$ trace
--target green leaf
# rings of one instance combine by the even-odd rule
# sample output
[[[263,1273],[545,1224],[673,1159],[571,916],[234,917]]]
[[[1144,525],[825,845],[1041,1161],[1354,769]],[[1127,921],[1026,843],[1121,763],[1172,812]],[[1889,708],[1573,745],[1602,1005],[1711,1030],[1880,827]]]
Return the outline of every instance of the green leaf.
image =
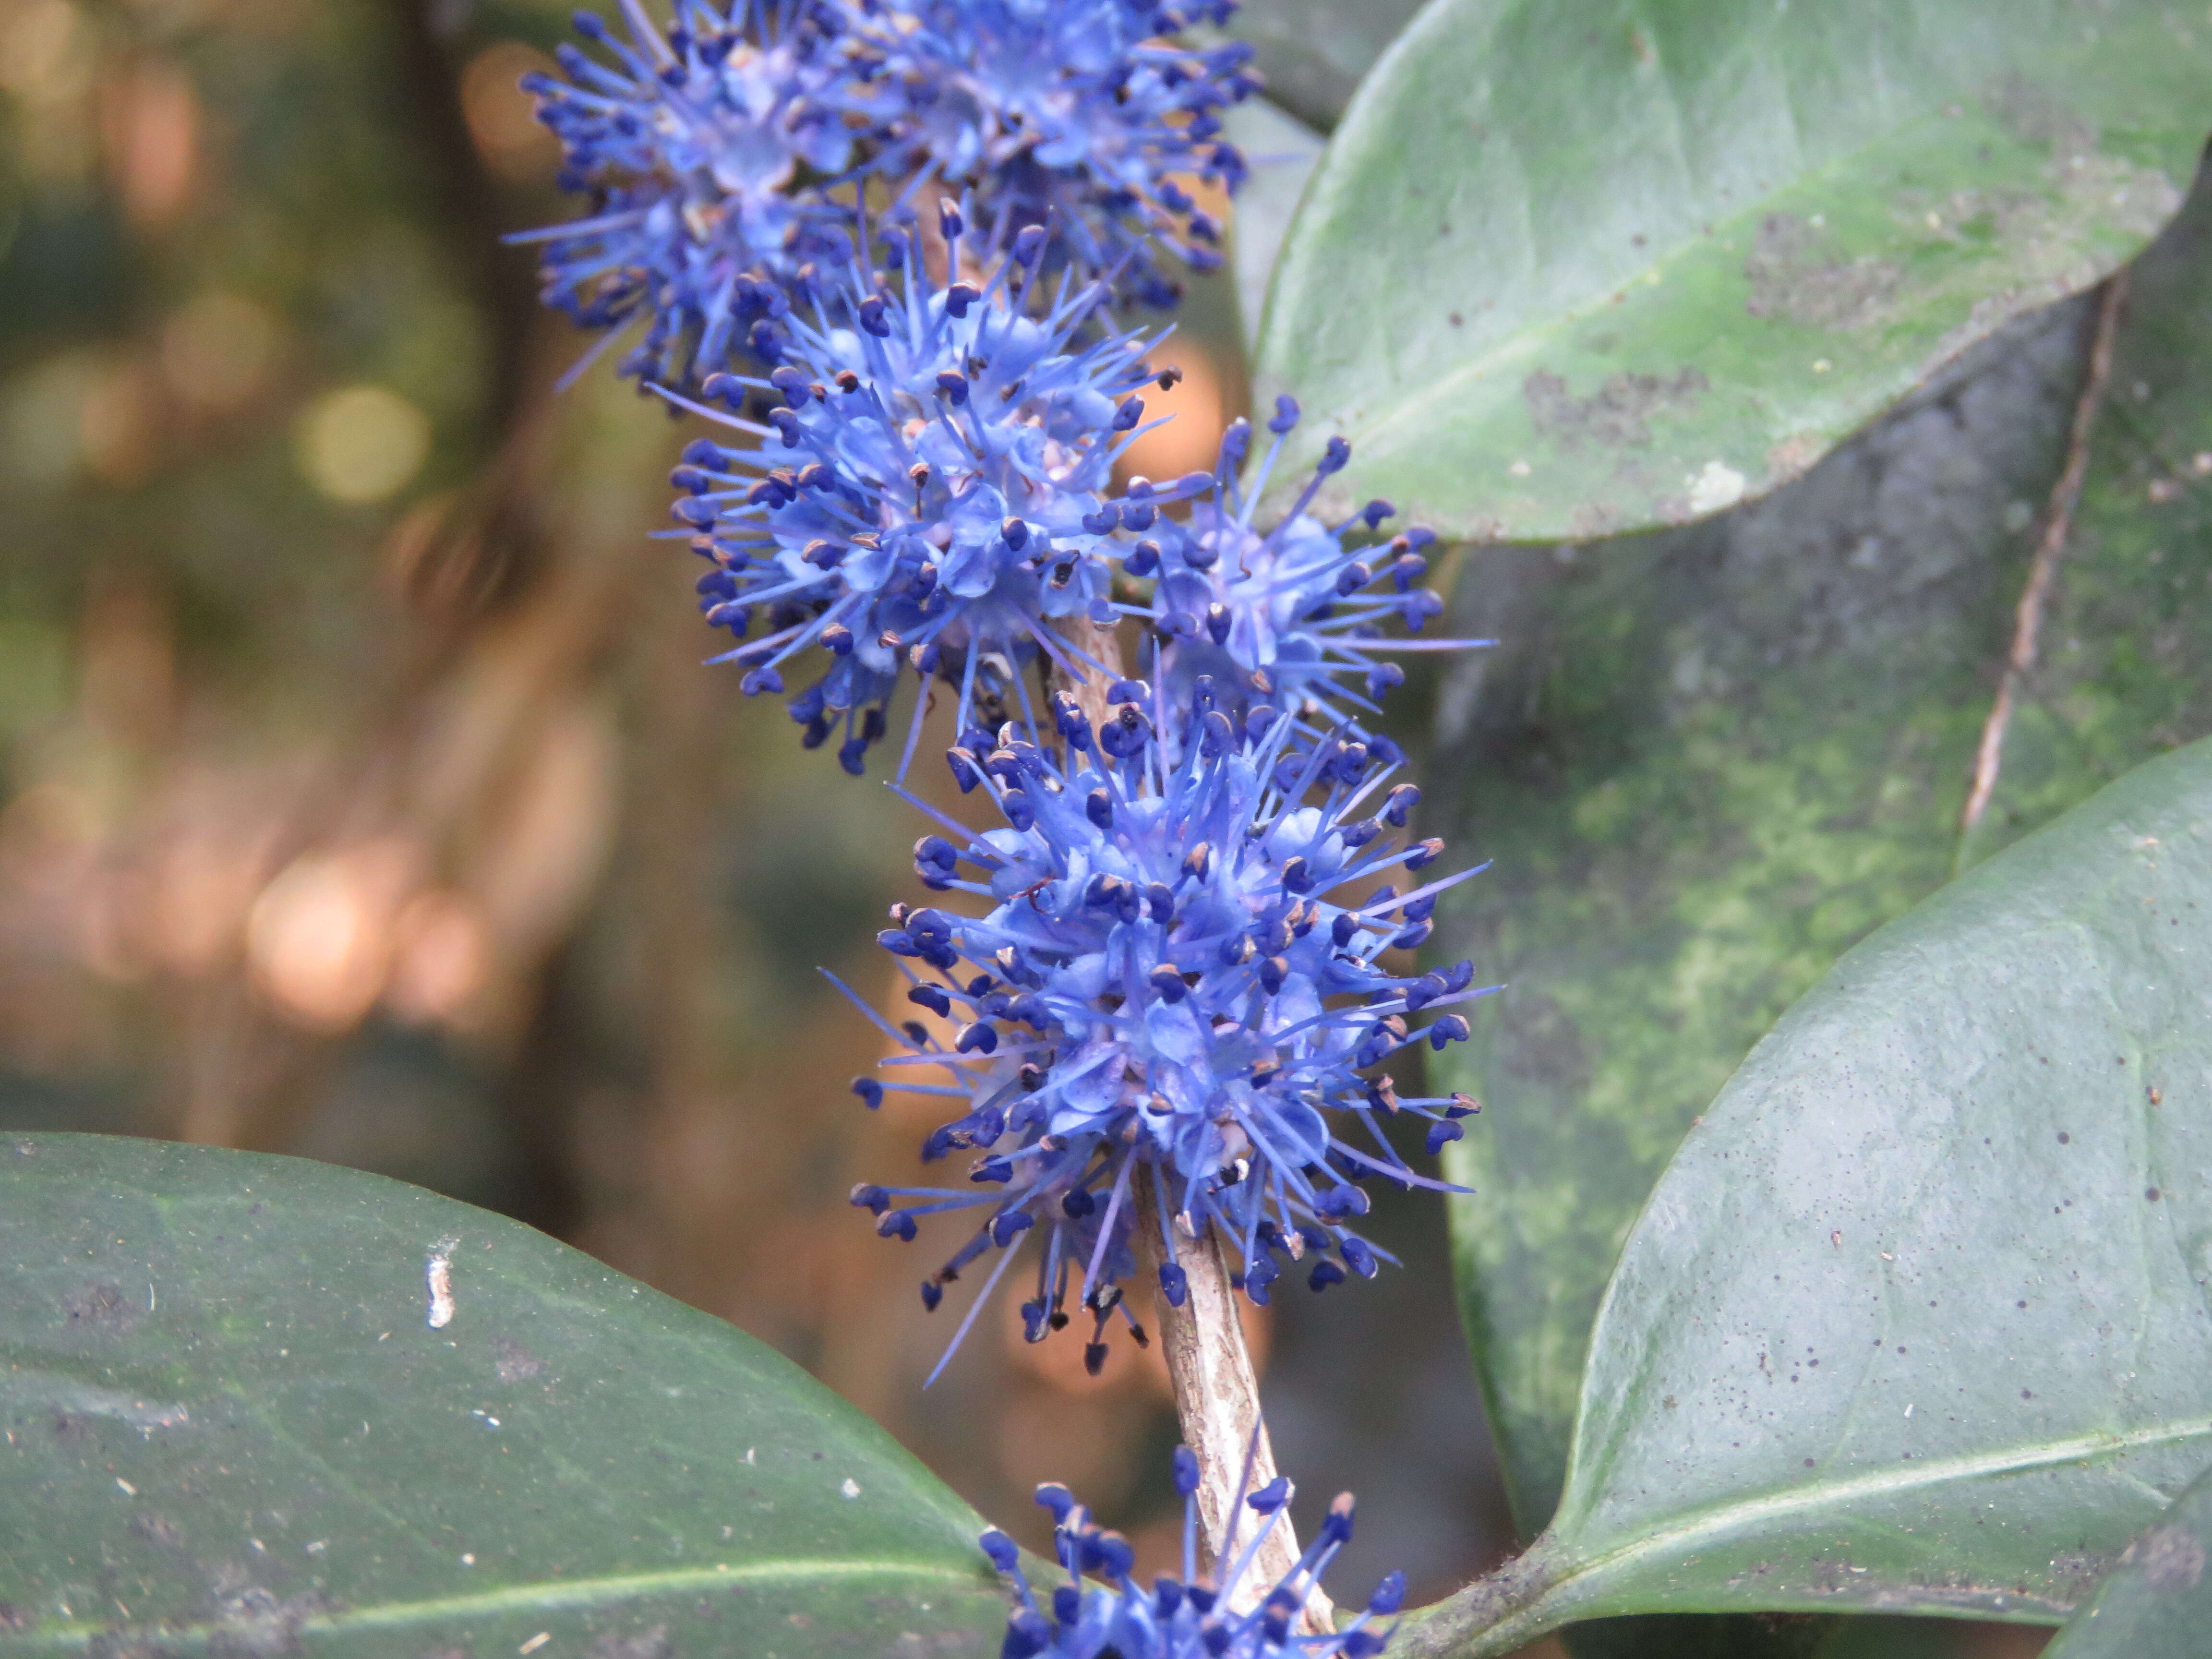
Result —
[[[1254,45],[1255,63],[1266,79],[1270,98],[1310,126],[1326,133],[1335,125],[1360,82],[1390,42],[1419,9],[1423,0],[1360,0],[1354,5],[1338,0],[1243,0],[1226,32]]]
[[[2075,336],[2063,326],[2013,354],[1944,408],[1891,421],[1802,485],[1713,526],[1600,544],[1572,553],[1502,547],[1472,555],[1455,597],[1451,631],[1501,641],[1468,658],[1445,687],[1431,782],[1455,845],[1494,863],[1439,912],[1439,949],[1506,988],[1478,1008],[1472,1042],[1431,1061],[1444,1082],[1486,1103],[1448,1166],[1474,1193],[1451,1204],[1463,1310],[1524,1536],[1548,1521],[1559,1492],[1591,1319],[1629,1226],[1680,1138],[1756,1042],[1850,945],[1942,884],[1989,691],[1979,665],[2002,656],[2025,550],[2003,531],[2007,501],[2040,492],[2057,464]],[[2060,396],[2039,407],[2027,396],[2048,376]]]
[[[0,1551],[0,1655],[283,1651],[407,1659],[449,1650],[649,1659],[680,1653],[927,1655],[986,1650],[1007,1606],[975,1547],[979,1519],[872,1423],[742,1332],[617,1275],[527,1227],[394,1182],[300,1160],[93,1136],[0,1138],[0,1511],[9,1520]],[[449,1280],[453,1316],[434,1327],[432,1285]]]
[[[2087,1596],[2105,1565],[2212,1456],[2212,1116],[2204,1094],[2212,1074],[2212,742],[2155,760],[1975,870],[1853,951],[1759,1044],[1677,1153],[1627,1242],[1595,1326],[1565,1491],[1553,1525],[1503,1581],[1474,1587],[1431,1617],[1413,1651],[1494,1655],[1568,1619],[1640,1612],[1771,1609],[1944,1612],[2055,1623]]]
[[[1322,149],[1321,135],[1268,100],[1255,97],[1228,107],[1221,115],[1224,133],[1245,155],[1250,174],[1236,197],[1231,226],[1231,258],[1243,338],[1248,355],[1255,347],[1276,260],[1304,187]]]
[[[1454,844],[1495,863],[1440,916],[1440,951],[1506,987],[1477,1011],[1472,1042],[1431,1060],[1433,1077],[1486,1103],[1446,1166],[1473,1194],[1449,1205],[1462,1313],[1521,1534],[1532,1537],[1551,1516],[1560,1489],[1590,1326],[1627,1230],[1683,1134],[1755,1042],[1850,944],[1942,884],[1986,696],[1974,663],[1997,656],[2021,559],[2001,538],[2006,485],[2047,477],[2056,410],[2039,420],[1995,398],[1990,421],[1951,450],[1923,422],[1903,422],[1824,477],[1721,526],[1588,547],[1566,562],[1547,550],[1497,548],[1476,556],[1462,582],[1455,631],[1501,640],[1446,688],[1447,738],[1429,778],[1432,796],[1449,794]],[[1947,474],[1974,459],[1996,486],[1981,503],[1936,503],[1913,487],[1911,456],[1932,451]],[[1621,1650],[1640,1659],[1714,1651],[1709,1632],[1640,1631]]]
[[[2199,188],[2173,226],[2132,267],[2108,393],[2096,420],[2088,479],[2042,614],[2038,658],[2022,680],[2002,745],[1998,782],[1985,816],[1960,851],[1962,866],[1986,856],[2157,752],[2212,730],[2212,190]]]
[[[1355,462],[1322,497],[1340,514],[1377,494],[1459,538],[1551,539],[1688,520],[1784,481],[2002,323],[2092,282],[2141,248],[2179,201],[2207,132],[2212,20],[2152,0],[2116,0],[2089,13],[2070,0],[1844,0],[1783,6],[1766,0],[1436,0],[1398,37],[1346,112],[1285,248],[1258,355],[1257,391],[1296,394],[1310,413],[1273,493],[1287,496],[1331,433],[1352,440]]]
[[[2079,1612],[2045,1652],[2045,1659],[2202,1659],[2212,1626],[2212,1579],[2207,1577],[2208,1551],[2212,1551],[2212,1470],[2195,1482],[2158,1521],[2129,1546],[2088,1606]]]
[[[1451,1082],[1489,1103],[1480,1128],[1452,1150],[1454,1176],[1478,1191],[1452,1206],[1462,1296],[1517,1516],[1533,1534],[1555,1503],[1590,1320],[1626,1229],[1684,1131],[1757,1039],[1850,943],[1940,885],[1960,854],[1955,824],[2025,567],[2024,539],[2006,530],[2046,493],[2075,398],[2086,313],[2078,305],[1984,353],[1994,364],[1883,423],[1792,489],[1705,527],[1590,545],[1569,558],[1516,548],[1483,552],[1459,587],[1454,631],[1500,638],[1448,684],[1436,788],[1457,775],[1454,837],[1498,863],[1440,917],[1447,955],[1471,955],[1507,988],[1477,1015],[1474,1042],[1443,1061]],[[2192,458],[2212,445],[2212,190],[2203,190],[2136,267],[2082,507],[2048,603],[2042,655],[2016,708],[1993,806],[1969,848],[1980,853],[2057,814],[2132,766],[2212,728],[2212,514]]]
[[[2043,651],[2015,709],[1992,808],[1963,852],[1954,828],[2025,568],[2025,525],[2057,471],[2091,314],[2079,301],[1978,353],[1993,365],[1917,400],[1790,488],[1703,527],[1589,545],[1567,560],[1516,548],[1486,550],[1459,587],[1453,631],[1502,639],[1454,678],[1432,793],[1456,774],[1454,838],[1498,863],[1439,919],[1445,955],[1471,955],[1508,988],[1476,1015],[1474,1044],[1448,1054],[1449,1079],[1489,1103],[1480,1127],[1453,1150],[1455,1176],[1479,1191],[1452,1206],[1463,1309],[1524,1536],[1537,1531],[1555,1504],[1590,1322],[1622,1238],[1680,1136],[1767,1026],[1851,942],[1939,885],[1959,859],[1982,855],[2075,804],[2130,767],[2212,728],[2212,514],[2193,459],[2212,442],[2212,190],[2202,189],[2136,265],[2082,505],[2046,607]],[[1642,1629],[1632,1650],[1649,1655],[1663,1633]]]

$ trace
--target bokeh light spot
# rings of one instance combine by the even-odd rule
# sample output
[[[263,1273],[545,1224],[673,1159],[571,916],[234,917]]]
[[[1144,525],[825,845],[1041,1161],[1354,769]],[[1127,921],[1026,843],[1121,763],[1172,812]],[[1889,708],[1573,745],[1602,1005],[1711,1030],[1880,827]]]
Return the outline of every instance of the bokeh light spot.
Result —
[[[191,80],[173,66],[149,60],[103,88],[101,115],[105,148],[131,223],[143,229],[156,229],[176,219],[189,202],[198,175],[201,119],[198,96]]]
[[[463,109],[471,137],[488,168],[504,181],[520,184],[550,184],[560,161],[560,143],[536,118],[534,100],[520,87],[524,75],[556,70],[556,64],[544,54],[517,41],[501,41],[487,47],[471,60],[463,75],[461,87]]]
[[[394,1014],[408,1023],[465,1026],[471,1005],[481,994],[492,965],[493,946],[479,906],[465,894],[442,889],[423,893],[410,901],[398,918],[394,956],[386,997]]]
[[[333,500],[350,505],[368,505],[389,497],[414,477],[428,456],[432,435],[430,419],[412,404],[386,387],[358,384],[325,392],[307,407],[298,423],[295,449],[301,471],[319,491]]]
[[[96,54],[91,31],[78,8],[68,0],[33,0],[12,10],[0,27],[0,88],[33,104],[47,104],[80,96],[92,76]]]
[[[404,844],[385,842],[301,856],[285,869],[260,893],[247,918],[247,951],[257,984],[283,1013],[298,1024],[325,1030],[345,1030],[366,1014],[386,988],[392,958],[397,902],[407,883],[411,860]]]
[[[1142,391],[1146,425],[1165,421],[1140,434],[1124,453],[1116,471],[1123,481],[1133,474],[1164,479],[1194,471],[1210,470],[1216,463],[1221,434],[1230,417],[1224,372],[1211,355],[1194,339],[1176,335],[1146,355],[1157,369],[1180,369],[1182,379],[1170,388],[1146,387]]]
[[[161,343],[161,369],[174,394],[185,403],[211,412],[228,412],[248,403],[264,383],[275,359],[279,326],[264,308],[239,295],[216,289],[201,293],[178,311],[164,328]]]

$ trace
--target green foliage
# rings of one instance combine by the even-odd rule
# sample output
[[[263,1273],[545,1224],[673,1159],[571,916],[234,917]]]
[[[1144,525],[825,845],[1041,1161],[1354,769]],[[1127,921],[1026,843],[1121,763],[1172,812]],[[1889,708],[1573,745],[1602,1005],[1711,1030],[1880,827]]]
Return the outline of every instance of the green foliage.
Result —
[[[638,1659],[702,1650],[778,1656],[983,1650],[1004,1620],[1006,1601],[974,1547],[982,1522],[875,1425],[752,1339],[512,1221],[381,1178],[293,1159],[82,1135],[0,1139],[0,1416],[9,1435],[0,1482],[9,1538],[0,1654],[282,1651],[371,1656],[516,1650],[550,1632],[558,1651]],[[450,1319],[434,1324],[439,1282],[450,1285]]]
[[[2199,1173],[2212,1154],[2201,1096],[2212,1044],[2200,1012],[2212,986],[2201,920],[2212,901],[2212,743],[2150,763],[1961,879],[1851,952],[1758,1047],[1671,1164],[1631,1235],[1598,1317],[1559,1513],[1504,1586],[1470,1590],[1427,1629],[1437,1644],[1462,1619],[1483,1633],[1455,1652],[1493,1654],[1571,1616],[1737,1607],[1949,1612],[2053,1621],[2087,1598],[2105,1561],[2201,1470],[2212,1447],[2212,1341],[2200,1285],[2212,1214]]]
[[[2212,1435],[2202,914],[2212,874],[2212,748],[2174,749],[2211,731],[2212,191],[2139,257],[2086,486],[1978,824],[1960,811],[2080,380],[2091,308],[2072,295],[2137,253],[2172,212],[2204,137],[2212,20],[2150,1],[1638,0],[1246,1],[1269,96],[1224,112],[1255,168],[1230,227],[1258,392],[1306,403],[1285,488],[1333,431],[1354,440],[1341,505],[1376,494],[1471,542],[1454,631],[1502,641],[1446,680],[1428,809],[1496,868],[1445,907],[1443,942],[1507,986],[1437,1073],[1488,1105],[1448,1158],[1460,1292],[1527,1556],[1412,1624],[1393,1652],[1478,1659],[1567,1622],[1577,1652],[1648,1659],[1949,1653],[1926,1625],[1796,1614],[1916,1612],[2071,1624],[2054,1657],[2203,1650]],[[0,1653],[598,1654],[600,1658],[988,1652],[1007,1604],[973,1547],[981,1520],[876,1427],[762,1345],[510,1222],[386,1181],[294,1161],[70,1135],[0,1139]],[[117,573],[176,611],[185,656],[283,722],[318,729],[371,681],[359,618],[399,509],[510,466],[530,382],[574,342],[526,343],[529,260],[491,239],[549,213],[521,172],[500,196],[464,85],[481,49],[565,38],[564,9],[508,0],[477,8],[309,9],[249,50],[186,9],[63,8],[90,70],[35,110],[12,70],[0,104],[0,416],[11,498],[0,693],[10,787],[125,777],[121,750],[66,744],[85,571]],[[793,841],[749,842],[729,880],[764,981],[694,1021],[792,1030],[802,983],[884,824],[754,785]],[[605,383],[568,395],[559,489],[530,512],[594,547],[633,548],[666,436]],[[189,76],[210,118],[187,216],[158,230],[112,188],[124,65],[146,55]],[[418,475],[375,507],[314,482],[300,420],[322,394],[364,382],[398,394],[437,434]],[[228,404],[177,365],[200,336],[253,345]],[[656,1006],[704,990],[710,951],[659,975],[608,970]],[[715,769],[706,743],[664,753],[636,792],[661,817],[669,779]],[[715,882],[707,858],[656,876],[679,920]],[[455,1316],[426,1323],[432,1263],[444,1260]],[[57,1121],[104,1121],[40,1073]],[[804,1188],[787,1151],[755,1185]],[[68,1027],[27,993],[21,1025]]]
[[[1334,128],[1366,74],[1388,46],[1420,9],[1422,0],[1363,0],[1349,6],[1334,0],[1246,0],[1234,17],[1231,32],[1253,44],[1255,63],[1266,79],[1269,98],[1307,125],[1325,132]]]
[[[2205,602],[2202,494],[2190,461],[2207,443],[2212,379],[2202,367],[2212,197],[2203,193],[2137,266],[2081,512],[2051,596],[2041,654],[2014,714],[1992,807],[1972,837],[1955,827],[2027,551],[2003,519],[2047,484],[2075,392],[2084,317],[2063,313],[2034,338],[2006,340],[1992,365],[1888,422],[1793,489],[1711,529],[1597,544],[1569,560],[1503,548],[1483,554],[1461,597],[1462,629],[1503,641],[1445,694],[1454,712],[1437,770],[1455,776],[1458,834],[1498,861],[1446,921],[1449,951],[1472,953],[1506,984],[1450,1074],[1489,1103],[1482,1132],[1453,1148],[1453,1173],[1477,1191],[1452,1210],[1466,1315],[1520,1522],[1533,1534],[1556,1500],[1590,1321],[1626,1230],[1679,1138],[1756,1039],[1847,945],[1942,883],[1954,865],[2051,818],[2118,773],[2205,729],[2212,675],[2194,653]]]
[[[2172,228],[2132,266],[2108,393],[2097,416],[2087,483],[2043,617],[2038,659],[2023,680],[2006,733],[1998,781],[1988,812],[1959,851],[1962,866],[1988,854],[2151,756],[2212,729],[2212,192],[2199,188]]]
[[[1253,161],[1251,173],[1237,198],[1231,253],[1243,338],[1248,353],[1256,340],[1279,250],[1323,145],[1320,134],[1267,99],[1254,97],[1234,106],[1224,113],[1224,131]]]
[[[2212,1625],[2212,1582],[2205,1575],[2209,1548],[2212,1548],[2212,1471],[2196,1481],[2157,1522],[2129,1546],[2089,1606],[2079,1612],[2045,1653],[2045,1659],[2190,1659],[2203,1652]]]
[[[1346,112],[1284,251],[1259,351],[1258,390],[1294,392],[1318,418],[1301,430],[1300,464],[1334,431],[1351,437],[1359,460],[1342,489],[1383,494],[1449,534],[1481,539],[1579,537],[1698,517],[1796,475],[1843,436],[2005,321],[2084,285],[2140,249],[2179,202],[2208,130],[2201,89],[2212,66],[2212,27],[2148,0],[2101,8],[2094,23],[2066,0],[1776,6],[1768,0],[1562,6],[1537,0],[1437,0],[1396,40]]]
[[[1564,559],[1546,550],[1492,549],[1471,562],[1455,623],[1501,641],[1447,686],[1448,722],[1431,775],[1455,802],[1454,838],[1496,862],[1445,916],[1443,945],[1507,988],[1474,1020],[1474,1042],[1444,1061],[1449,1078],[1486,1102],[1481,1130],[1453,1148],[1450,1173],[1475,1191],[1452,1206],[1463,1294],[1518,1518],[1530,1534],[1548,1518],[1559,1486],[1589,1322],[1626,1230],[1682,1134],[1763,1032],[1852,944],[1942,884],[1952,869],[1958,813],[1988,698],[1983,665],[1998,657],[2025,558],[1999,516],[2012,489],[2030,490],[2053,463],[2053,420],[2024,431],[2008,402],[1978,462],[1991,487],[1938,519],[1933,498],[1909,490],[1911,459],[1942,421],[1907,422],[1727,531],[1680,532],[1600,544]]]

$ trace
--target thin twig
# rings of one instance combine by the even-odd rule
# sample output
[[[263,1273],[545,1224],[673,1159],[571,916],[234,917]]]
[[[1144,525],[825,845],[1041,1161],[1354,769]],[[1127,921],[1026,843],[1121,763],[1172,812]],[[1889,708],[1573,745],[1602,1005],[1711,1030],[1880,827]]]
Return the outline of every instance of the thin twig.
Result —
[[[1972,832],[1983,818],[1998,781],[2005,738],[2020,684],[2034,665],[2043,610],[2069,535],[2086,475],[2092,432],[2109,381],[2114,343],[2129,283],[2124,267],[2107,278],[2103,287],[2085,380],[2075,405],[2063,466],[2049,497],[2043,529],[2017,608],[2012,641],[1977,751],[1970,791],[1959,823],[1961,836]]]
[[[1240,1553],[1264,1521],[1249,1510],[1238,1516],[1247,1476],[1253,1489],[1273,1480],[1277,1472],[1261,1413],[1256,1376],[1243,1335],[1235,1289],[1221,1246],[1211,1233],[1195,1237],[1179,1224],[1171,1227],[1176,1265],[1182,1268],[1188,1291],[1182,1308],[1154,1297],[1161,1341],[1183,1440],[1199,1461],[1201,1569],[1218,1574],[1222,1543],[1234,1524],[1235,1547]],[[1106,672],[1055,675],[1055,688],[1069,690],[1096,727],[1110,717],[1106,690],[1121,670],[1121,653],[1113,630],[1078,619],[1062,625],[1073,641]],[[1230,1603],[1238,1612],[1256,1605],[1296,1565],[1300,1552],[1286,1508],[1279,1513]],[[1132,1222],[1141,1273],[1157,1287],[1162,1230],[1152,1182],[1139,1172]],[[1318,1587],[1310,1589],[1298,1623],[1299,1634],[1326,1635],[1334,1631],[1334,1606]]]

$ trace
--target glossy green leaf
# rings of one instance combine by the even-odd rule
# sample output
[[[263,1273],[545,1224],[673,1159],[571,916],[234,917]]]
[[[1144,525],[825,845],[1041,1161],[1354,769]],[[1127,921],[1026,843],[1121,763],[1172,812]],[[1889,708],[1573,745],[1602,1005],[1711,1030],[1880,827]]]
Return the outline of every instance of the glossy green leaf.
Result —
[[[1006,1601],[974,1547],[979,1519],[878,1428],[760,1343],[518,1224],[400,1183],[311,1162],[132,1140],[54,1134],[0,1140],[0,1655],[277,1652],[405,1658],[449,1651],[658,1659],[679,1653],[938,1655],[986,1650],[1005,1619]]]
[[[1474,1043],[1447,1058],[1449,1079],[1489,1102],[1480,1130],[1452,1149],[1454,1175],[1478,1191],[1452,1209],[1462,1297],[1518,1516],[1533,1534],[1556,1500],[1589,1322],[1626,1229],[1684,1130],[1765,1029],[1849,945],[1939,885],[1961,855],[1955,824],[2025,567],[2025,523],[2048,488],[2076,391],[2087,312],[2078,307],[1984,352],[1991,365],[1881,425],[1793,488],[1705,527],[1592,544],[1567,559],[1526,550],[1492,549],[1471,562],[1456,601],[1456,629],[1502,640],[1448,681],[1437,778],[1455,777],[1453,838],[1498,863],[1441,915],[1442,943],[1507,985],[1476,1017]],[[1978,853],[2047,820],[2132,766],[2212,727],[2212,519],[2192,457],[2212,447],[2212,190],[2203,191],[2136,267],[2082,508],[2048,605],[2044,653],[2015,714],[1994,805],[1968,849]]]
[[[1334,127],[1362,80],[1389,45],[1420,9],[1419,0],[1242,0],[1227,32],[1251,42],[1271,100],[1323,133]]]
[[[1929,1611],[2054,1622],[2087,1597],[2108,1559],[2212,1458],[2212,742],[2154,761],[1963,878],[1853,951],[1762,1041],[1675,1156],[1631,1235],[1598,1317],[1559,1514],[1506,1580],[1476,1587],[1432,1616],[1415,1651],[1498,1654],[1567,1619],[1622,1613],[1741,1608]]]
[[[2128,768],[2212,729],[2212,489],[2193,459],[2212,447],[2212,194],[2203,188],[2136,265],[2082,504],[2046,609],[2043,653],[2016,708],[1991,811],[1963,848],[1954,826],[2024,569],[2028,522],[2055,474],[2086,349],[2087,307],[2069,307],[2029,337],[1991,342],[1984,368],[1879,425],[1795,486],[1704,527],[1589,545],[1568,560],[1510,548],[1480,554],[1459,588],[1455,629],[1504,641],[1447,683],[1448,732],[1433,775],[1455,776],[1453,839],[1498,861],[1440,921],[1445,952],[1472,955],[1508,988],[1476,1016],[1474,1044],[1450,1054],[1450,1079],[1489,1103],[1481,1128],[1453,1150],[1455,1175],[1479,1191],[1452,1206],[1462,1296],[1518,1517],[1533,1535],[1555,1503],[1590,1320],[1626,1229],[1684,1130],[1773,1019],[1850,944],[1971,861],[2080,801]],[[1644,1629],[1628,1650],[1642,1657],[1676,1635]]]
[[[2002,541],[2002,487],[1972,512],[1936,514],[1910,483],[1911,455],[1932,445],[1923,423],[1909,421],[1814,480],[1727,526],[1598,544],[1565,562],[1547,550],[1499,548],[1474,556],[1462,581],[1458,618],[1465,631],[1502,640],[1446,685],[1447,736],[1425,781],[1449,799],[1454,848],[1495,861],[1440,917],[1438,950],[1506,988],[1477,1009],[1472,1042],[1431,1059],[1431,1079],[1486,1103],[1445,1167],[1472,1194],[1449,1200],[1455,1270],[1474,1357],[1522,1535],[1540,1531],[1559,1496],[1590,1326],[1626,1233],[1681,1136],[1763,1033],[1857,938],[1942,884],[1949,873],[1955,820],[1986,697],[1975,663],[1996,654],[2019,561]],[[2020,447],[1981,459],[1998,482],[2044,476],[2051,420],[2013,422],[2005,405],[1990,424]],[[1715,1652],[1710,1632],[1642,1630],[1607,1648],[1591,1631],[1570,1632],[1577,1650],[1656,1658]],[[1736,1632],[1758,1652],[1794,1654],[1798,1632]]]
[[[2160,1519],[2129,1546],[2088,1606],[2079,1611],[2045,1652],[2044,1659],[2200,1659],[2212,1643],[2212,1579],[2205,1571],[2212,1555],[2212,1471],[2201,1476]]]
[[[1296,394],[1308,408],[1295,459],[1308,463],[1334,432],[1353,441],[1355,464],[1333,481],[1332,512],[1379,494],[1459,538],[1549,539],[1684,521],[1783,482],[2002,323],[2092,282],[2141,248],[2179,201],[2212,120],[2212,21],[2153,0],[2116,0],[2089,11],[2070,0],[1838,0],[1814,5],[1761,0],[1436,0],[1398,38],[1346,110],[1285,246],[1259,352],[1257,391]],[[1297,489],[1302,465],[1276,472],[1278,493]]]
[[[2075,334],[2063,326],[2008,356],[1955,404],[1893,421],[1790,491],[1712,526],[1601,543],[1573,552],[1501,547],[1469,556],[1449,618],[1455,631],[1501,641],[1463,662],[1445,684],[1429,790],[1455,848],[1493,864],[1439,911],[1438,949],[1505,987],[1477,1007],[1472,1042],[1431,1061],[1432,1073],[1486,1103],[1447,1166],[1474,1194],[1451,1204],[1463,1310],[1524,1536],[1548,1521],[1559,1492],[1591,1319],[1628,1228],[1681,1136],[1757,1041],[1850,945],[1942,885],[1952,869],[1955,824],[1989,694],[1983,666],[2001,656],[2026,550],[2004,531],[2007,502],[2040,491],[2057,466]],[[2062,394],[2042,406],[2027,398],[2048,377]]]

